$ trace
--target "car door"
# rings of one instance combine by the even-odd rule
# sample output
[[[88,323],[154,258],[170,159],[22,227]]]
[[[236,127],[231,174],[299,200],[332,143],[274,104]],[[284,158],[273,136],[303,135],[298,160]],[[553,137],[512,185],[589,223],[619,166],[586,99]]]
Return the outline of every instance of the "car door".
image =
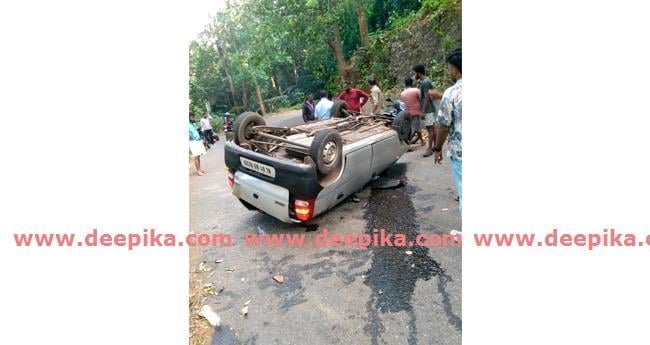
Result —
[[[401,156],[399,139],[396,133],[377,141],[372,144],[372,152],[371,175],[378,175],[396,161]]]

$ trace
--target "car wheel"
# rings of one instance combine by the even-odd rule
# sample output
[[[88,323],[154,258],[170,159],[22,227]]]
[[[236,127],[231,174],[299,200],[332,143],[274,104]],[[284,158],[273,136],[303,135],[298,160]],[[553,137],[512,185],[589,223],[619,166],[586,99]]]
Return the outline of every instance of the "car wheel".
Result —
[[[398,113],[393,122],[393,125],[398,133],[398,138],[399,136],[400,141],[409,141],[411,134],[411,116],[409,112],[405,110]]]
[[[348,117],[349,113],[346,111],[348,110],[347,103],[343,101],[339,100],[335,100],[330,111],[330,115],[331,117],[342,118]]]
[[[310,156],[314,162],[316,162],[318,172],[323,175],[326,175],[338,169],[342,163],[342,139],[340,134],[336,131],[332,129],[324,129],[316,134],[312,142],[310,149]]]
[[[244,144],[248,144],[250,139],[252,139],[252,127],[257,126],[263,126],[266,124],[264,118],[260,115],[256,113],[252,112],[245,112],[238,116],[234,123],[234,139],[235,143],[239,145]]]

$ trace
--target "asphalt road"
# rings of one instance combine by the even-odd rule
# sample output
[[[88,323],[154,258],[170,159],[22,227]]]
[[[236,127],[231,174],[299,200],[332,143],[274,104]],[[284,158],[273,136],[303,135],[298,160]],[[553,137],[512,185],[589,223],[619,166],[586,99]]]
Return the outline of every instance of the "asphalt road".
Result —
[[[406,187],[383,190],[366,188],[358,194],[360,202],[348,199],[332,210],[310,221],[316,231],[307,231],[304,226],[282,223],[266,215],[247,210],[230,193],[224,168],[223,137],[202,159],[202,165],[207,174],[203,176],[190,175],[190,228],[196,232],[228,233],[233,235],[233,246],[204,248],[191,250],[190,299],[191,344],[423,344],[461,344],[462,317],[461,310],[461,248],[438,248],[413,247],[409,249],[394,247],[373,247],[362,250],[344,247],[247,247],[243,242],[244,233],[256,233],[259,225],[268,234],[277,233],[306,234],[306,241],[312,241],[326,229],[343,234],[372,234],[375,227],[394,234],[402,233],[411,241],[420,233],[447,233],[462,226],[455,200],[456,193],[448,160],[434,166],[432,157],[422,158],[423,147],[406,154],[385,174],[405,181]],[[220,316],[222,325],[214,330],[196,314],[203,304],[209,304]],[[286,116],[270,118],[267,123],[278,126],[297,124],[303,121],[297,112]],[[213,295],[204,292],[204,284],[212,284],[217,293]],[[250,300],[248,316],[243,316],[240,309]],[[285,276],[281,285],[271,278],[277,274]]]

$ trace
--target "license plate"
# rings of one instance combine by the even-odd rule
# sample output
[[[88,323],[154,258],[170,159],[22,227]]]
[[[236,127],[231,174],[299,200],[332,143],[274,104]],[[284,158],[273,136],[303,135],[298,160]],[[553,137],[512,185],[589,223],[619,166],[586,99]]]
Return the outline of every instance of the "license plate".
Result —
[[[273,178],[275,177],[275,168],[271,166],[254,161],[240,156],[240,161],[243,167],[248,169]]]

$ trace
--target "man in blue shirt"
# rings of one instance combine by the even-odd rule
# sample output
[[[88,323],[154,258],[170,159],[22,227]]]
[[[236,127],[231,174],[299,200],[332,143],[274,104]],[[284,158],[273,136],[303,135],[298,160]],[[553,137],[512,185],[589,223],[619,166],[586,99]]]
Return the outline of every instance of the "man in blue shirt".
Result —
[[[330,112],[333,105],[333,102],[327,98],[328,92],[322,89],[319,93],[320,100],[316,106],[314,112],[316,119],[321,120],[326,120],[330,118]]]

